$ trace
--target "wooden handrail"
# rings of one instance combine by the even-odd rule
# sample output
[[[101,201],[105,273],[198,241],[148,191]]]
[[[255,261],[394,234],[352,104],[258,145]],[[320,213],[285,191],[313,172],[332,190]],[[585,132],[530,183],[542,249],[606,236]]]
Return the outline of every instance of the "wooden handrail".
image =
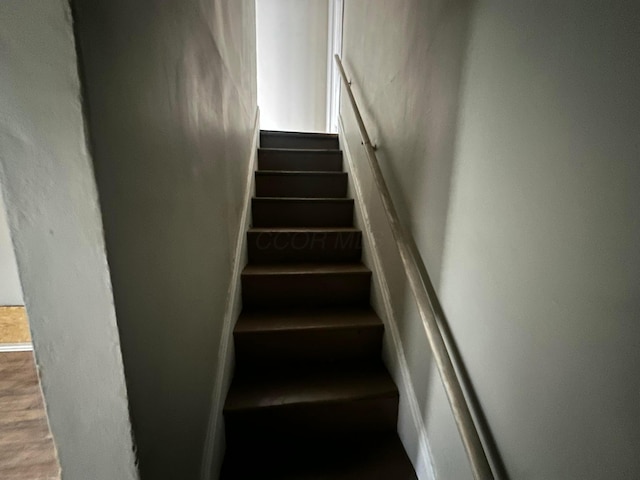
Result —
[[[446,325],[443,313],[433,285],[425,268],[413,237],[400,221],[385,181],[375,152],[376,148],[371,142],[352,91],[351,84],[347,77],[339,55],[335,54],[335,59],[357,122],[361,137],[377,189],[379,193],[396,242],[410,287],[415,299],[435,361],[465,449],[471,464],[471,469],[476,480],[492,480],[496,478],[493,472],[476,424],[474,420],[458,374],[455,369],[440,325]],[[501,463],[499,457],[492,460],[495,469]],[[483,437],[491,438],[487,431]],[[466,389],[469,393],[471,389],[468,385]]]

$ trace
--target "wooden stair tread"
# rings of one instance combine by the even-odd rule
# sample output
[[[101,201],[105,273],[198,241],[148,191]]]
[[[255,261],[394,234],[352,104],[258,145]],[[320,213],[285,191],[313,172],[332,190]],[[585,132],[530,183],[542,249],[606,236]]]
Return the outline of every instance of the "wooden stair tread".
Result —
[[[265,152],[279,152],[288,153],[321,154],[335,154],[341,151],[340,150],[332,149],[303,148],[293,148],[271,147],[261,147],[258,151]]]
[[[353,227],[333,227],[280,226],[276,227],[254,227],[249,229],[247,233],[247,245],[249,264],[278,264],[313,263],[339,263],[344,264],[360,262],[361,258],[363,241],[362,231]]]
[[[312,149],[317,148],[339,150],[338,134],[331,134],[315,132],[296,132],[268,131],[262,130],[260,133],[260,146],[263,148],[289,148]]]
[[[335,232],[344,233],[358,233],[362,231],[354,227],[251,227],[247,232],[254,233],[331,233]]]
[[[369,370],[361,369],[306,371],[278,372],[270,374],[262,373],[258,376],[236,377],[231,386],[224,409],[225,413],[314,403],[329,403],[339,401],[350,401],[375,397],[392,397],[398,395],[398,390],[387,371],[380,366]]]
[[[289,169],[259,170],[255,172],[255,196],[261,198],[346,198],[348,190],[348,174],[344,172],[319,170],[321,166],[317,164],[316,169],[312,166],[304,170],[296,170],[296,165],[292,164]]]
[[[343,152],[335,148],[327,149],[289,148],[260,148],[258,151],[258,171],[324,171],[343,172]]]
[[[343,328],[382,328],[382,322],[372,309],[368,308],[298,309],[285,309],[278,311],[252,311],[242,312],[239,318],[234,331],[236,334],[290,330],[338,329]]]
[[[321,198],[299,197],[253,197],[253,201],[258,201],[266,203],[276,203],[280,202],[287,203],[310,203],[308,204],[317,203],[346,203],[348,204],[353,203],[353,199],[345,198]]]
[[[339,150],[338,134],[331,134],[316,132],[298,132],[268,131],[262,130],[260,133],[260,146],[264,148],[289,148],[312,149],[318,148],[327,149]]]
[[[314,170],[258,170],[254,173],[259,176],[332,176],[343,177],[347,175],[347,172]]]
[[[246,462],[246,453],[230,450],[221,475],[221,480],[236,480],[250,478],[289,480],[417,480],[416,475],[397,434],[382,434],[341,438],[334,440],[329,448],[321,442],[314,443],[312,452],[302,452],[294,445],[287,445],[275,452],[261,452],[259,462]]]
[[[324,138],[338,139],[338,134],[322,132],[313,132],[293,131],[271,130],[262,130],[259,132],[263,135],[267,135],[287,137],[301,137]]]
[[[277,275],[324,274],[351,274],[370,273],[370,271],[363,263],[349,264],[333,264],[311,263],[299,263],[295,264],[285,264],[247,265],[241,274],[246,275]]]
[[[353,227],[354,203],[353,199],[343,198],[320,198],[280,197],[252,197],[252,226],[257,227]]]

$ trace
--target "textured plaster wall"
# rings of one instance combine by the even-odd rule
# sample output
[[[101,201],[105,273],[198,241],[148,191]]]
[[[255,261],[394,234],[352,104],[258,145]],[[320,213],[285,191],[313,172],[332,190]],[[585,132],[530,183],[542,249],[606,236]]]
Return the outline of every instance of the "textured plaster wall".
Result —
[[[23,301],[22,292],[16,262],[15,256],[8,223],[6,216],[6,211],[2,196],[2,192],[0,189],[0,305],[22,305]]]
[[[169,2],[158,0],[96,2],[87,0],[73,1],[89,117],[89,132],[100,196],[134,429],[143,479],[193,479],[199,476],[218,358],[219,345],[246,180],[256,112],[255,8],[254,1],[192,0]]]
[[[0,177],[21,278],[50,424],[58,450],[64,480],[137,480],[120,348],[95,182],[85,139],[71,17],[67,1],[3,0],[0,4]]]
[[[346,1],[344,59],[374,141],[380,145],[379,157],[398,207],[412,230],[441,299],[511,478],[544,480],[634,478],[640,475],[639,349],[640,321],[639,189],[640,65],[638,54],[640,8],[636,2],[528,1]],[[365,195],[391,287],[393,304],[415,388],[421,404],[438,478],[471,478],[437,375],[431,368],[423,333],[394,258],[393,246],[374,191]],[[343,102],[342,113],[347,141],[363,173],[367,170],[349,105]]]
[[[329,0],[256,0],[257,18],[258,78],[258,100],[261,111],[261,125],[263,129],[298,131],[325,131],[327,118],[327,67],[329,32]]]
[[[452,171],[463,60],[469,33],[470,3],[464,0],[442,2],[345,0],[343,62],[373,142],[379,145],[378,154],[385,177],[401,217],[410,226],[435,285],[439,284],[444,248]],[[400,260],[381,202],[374,187],[353,114],[346,95],[342,95],[341,112],[346,142],[354,158],[356,170],[363,184],[363,194],[383,269],[387,279],[393,313],[420,409],[428,435],[430,449],[438,478],[466,479],[471,475],[444,392],[430,355],[427,340],[401,265]],[[418,468],[425,460],[419,447],[419,438],[410,425],[412,420],[408,409],[401,409],[399,431],[410,456]],[[389,365],[398,382],[401,373],[391,354]],[[385,314],[379,294],[372,300],[380,314]],[[387,351],[394,351],[387,335]]]

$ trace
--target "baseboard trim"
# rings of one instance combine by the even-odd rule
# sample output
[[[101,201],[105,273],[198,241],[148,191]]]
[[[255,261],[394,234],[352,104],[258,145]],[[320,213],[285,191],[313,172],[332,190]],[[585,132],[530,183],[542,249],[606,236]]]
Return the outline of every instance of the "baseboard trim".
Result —
[[[435,480],[436,478],[426,430],[410,375],[408,365],[392,307],[389,286],[383,270],[379,251],[372,230],[367,208],[363,198],[362,188],[359,177],[355,173],[355,166],[353,157],[346,139],[342,115],[338,116],[338,125],[340,144],[349,169],[349,181],[353,188],[356,208],[359,212],[362,219],[362,229],[371,251],[372,265],[368,265],[374,273],[374,281],[379,281],[383,312],[378,312],[385,325],[386,331],[390,334],[392,352],[388,352],[397,359],[400,378],[394,378],[400,391],[400,395],[406,399],[418,443],[417,458],[410,458],[420,480]],[[407,440],[400,432],[400,436],[405,448]]]
[[[200,480],[214,480],[221,467],[225,447],[224,443],[222,410],[230,382],[234,365],[232,351],[232,332],[241,307],[240,294],[240,274],[247,261],[246,244],[246,234],[249,224],[249,210],[254,188],[254,174],[257,164],[257,156],[260,127],[260,112],[257,108],[255,118],[254,129],[250,153],[251,152],[245,186],[245,193],[233,259],[232,275],[228,291],[222,333],[218,355],[218,360],[215,383],[212,395],[211,408],[203,454]]]
[[[5,344],[0,344],[0,353],[13,352],[22,352],[33,351],[33,345],[30,343],[9,343]]]

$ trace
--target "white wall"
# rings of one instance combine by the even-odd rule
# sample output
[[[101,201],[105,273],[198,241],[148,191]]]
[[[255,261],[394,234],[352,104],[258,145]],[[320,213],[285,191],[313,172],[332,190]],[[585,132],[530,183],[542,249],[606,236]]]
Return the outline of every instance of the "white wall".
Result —
[[[614,3],[568,0],[537,5],[529,1],[496,0],[479,5],[474,19],[457,142],[456,172],[449,217],[441,290],[442,298],[513,479],[554,479],[640,478],[640,348],[640,188],[640,50],[640,3],[623,0]]]
[[[137,478],[120,347],[106,256],[96,188],[84,133],[80,89],[69,5],[67,1],[3,0],[0,4],[0,158],[0,176],[17,258],[49,420],[58,451],[64,480],[133,480]]]
[[[23,305],[23,300],[22,293],[9,227],[7,221],[5,207],[2,196],[2,190],[0,187],[0,306],[17,305]]]
[[[638,148],[640,113],[639,3],[628,0],[612,3],[571,0],[556,2],[498,0],[449,2],[346,0],[344,58],[374,142],[378,143],[382,166],[404,220],[410,225],[440,297],[511,478],[520,480],[627,479],[640,477],[640,349],[636,348],[640,334],[640,215],[640,152]],[[429,438],[438,479],[472,478],[437,376],[433,371],[424,336],[410,296],[374,192],[364,196],[372,214],[377,245],[381,249],[392,292],[393,307]],[[343,99],[342,112],[347,141],[363,171],[366,167],[350,107]]]
[[[300,131],[325,131],[327,123],[327,69],[329,30],[329,0],[256,0],[258,67],[258,101],[261,111],[261,129]]]
[[[75,25],[80,48],[83,82],[88,109],[88,127],[102,210],[133,423],[142,478],[187,480],[199,478],[211,405],[212,391],[217,381],[220,342],[250,161],[257,112],[256,105],[255,9],[254,0],[184,0],[177,2],[142,0],[133,4],[128,0],[101,1],[75,0]]]
[[[469,20],[469,3],[461,0],[438,3],[416,0],[403,2],[345,0],[343,61],[373,143],[378,143],[381,166],[400,215],[411,228],[434,283],[438,287],[443,256],[454,154],[458,101]],[[419,444],[422,427],[426,432],[437,478],[462,480],[470,477],[471,473],[441,383],[433,365],[423,327],[410,292],[397,250],[382,205],[373,185],[352,109],[344,93],[341,98],[341,115],[345,129],[344,140],[354,157],[355,169],[363,184],[363,195],[389,290],[391,312],[397,323],[399,341],[402,346],[418,404],[421,425],[414,427],[410,408],[401,408],[399,423],[401,437],[416,467],[429,461]],[[393,360],[394,346],[389,328],[385,340],[388,364],[397,383],[402,384],[401,362]],[[373,295],[373,304],[383,319],[386,314],[381,295]],[[421,468],[427,472],[421,479],[427,479],[429,468]],[[408,399],[402,399],[401,406],[408,404]]]

